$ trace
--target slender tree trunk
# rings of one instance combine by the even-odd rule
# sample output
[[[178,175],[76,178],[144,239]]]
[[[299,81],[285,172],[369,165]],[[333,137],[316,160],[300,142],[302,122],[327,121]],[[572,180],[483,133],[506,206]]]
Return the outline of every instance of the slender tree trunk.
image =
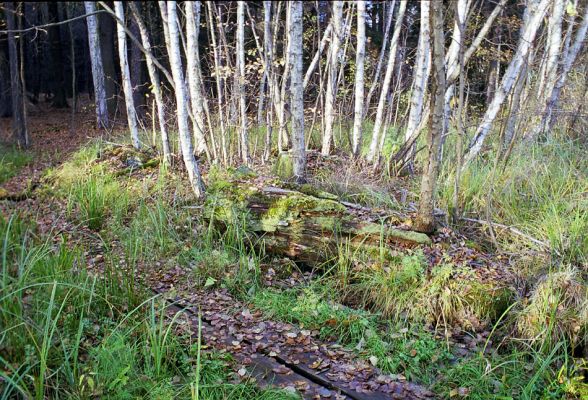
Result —
[[[372,82],[369,89],[365,103],[364,115],[368,114],[371,103],[371,99],[375,91],[378,86],[385,54],[388,42],[389,34],[392,23],[396,0],[392,0],[392,1],[388,8],[387,18],[385,31],[381,48],[376,68],[371,80]]]
[[[585,42],[588,29],[588,7],[585,7],[584,14],[581,24],[577,29],[573,44],[565,54],[561,71],[559,77],[552,90],[544,107],[540,124],[532,129],[528,139],[532,139],[541,133],[551,130],[554,122],[553,113],[559,101],[560,94],[565,84],[568,75],[573,65]]]
[[[263,55],[265,75],[268,86],[268,92],[270,99],[272,90],[274,77],[273,72],[273,57],[272,34],[271,25],[272,1],[264,1],[264,40]],[[266,131],[265,150],[263,159],[266,163],[268,161],[271,153],[271,144],[272,130],[273,128],[271,122],[271,100],[268,99],[266,118]]]
[[[147,55],[146,59],[149,76],[151,82],[157,108],[158,119],[162,142],[162,146],[164,161],[167,165],[171,164],[171,153],[165,117],[165,108],[163,99],[159,74],[151,57]],[[151,53],[151,42],[149,38],[149,34],[144,22],[141,17],[140,12],[135,3],[130,1],[129,5],[134,17],[140,33],[143,46],[147,52]]]
[[[425,1],[420,3],[421,16],[420,21],[420,25],[419,42],[417,52],[417,58],[414,75],[409,117],[405,134],[405,141],[408,142],[416,133],[422,117],[423,111],[423,106],[427,84],[431,67],[430,31],[429,20],[431,2]],[[412,166],[415,150],[413,145],[409,153],[406,162],[409,171],[413,170]]]
[[[115,1],[114,4],[115,13],[118,18],[117,27],[117,31],[119,58],[121,70],[121,77],[125,101],[128,125],[130,130],[133,146],[138,149],[140,145],[136,113],[133,96],[133,90],[131,82],[130,72],[127,55],[127,49],[126,36],[123,24],[125,20],[123,5],[123,3],[119,1]]]
[[[218,115],[220,128],[221,140],[220,144],[223,162],[226,166],[228,162],[227,148],[228,144],[226,136],[224,110],[223,103],[224,79],[221,70],[221,66],[220,57],[217,45],[215,26],[213,19],[215,13],[211,2],[206,2],[208,14],[209,33],[213,51],[214,65],[215,81],[217,92],[217,96]]]
[[[529,17],[520,39],[517,50],[504,74],[500,85],[492,101],[488,107],[477,130],[464,160],[464,168],[479,153],[486,138],[500,109],[502,104],[516,81],[521,69],[523,63],[534,40],[539,27],[547,10],[550,0],[541,0],[536,6]]]
[[[459,77],[458,102],[456,116],[457,127],[456,148],[456,159],[452,214],[454,223],[456,223],[461,215],[459,196],[461,176],[461,166],[463,162],[463,145],[466,134],[463,122],[464,114],[465,73],[461,73]],[[457,43],[458,51],[457,60],[460,72],[464,70],[465,36],[465,30],[467,18],[467,10],[464,10],[460,3],[456,3],[455,18],[455,28],[459,31],[459,35],[453,35],[459,38],[459,42]],[[446,109],[447,103],[447,97],[446,95],[444,103]],[[446,67],[451,68],[451,61]],[[448,118],[447,112],[444,118]]]
[[[138,121],[143,121],[145,118],[145,107],[146,103],[145,98],[144,73],[143,71],[142,52],[138,45],[131,41],[130,58],[130,69],[131,85],[133,89],[133,99]],[[135,19],[131,19],[129,30],[133,35],[135,37],[140,37],[140,32]],[[140,13],[142,2],[133,1],[129,1],[128,4],[133,4],[138,7]]]
[[[337,91],[337,77],[339,61],[339,55],[342,32],[342,18],[343,2],[339,0],[335,0],[332,4],[333,10],[332,14],[333,22],[333,28],[331,38],[327,83],[325,102],[325,129],[323,135],[322,148],[321,153],[324,155],[329,155],[331,149],[333,134],[335,106],[335,102]]]
[[[562,37],[562,26],[564,11],[564,0],[554,0],[551,13],[548,20],[548,30],[547,49],[544,72],[540,77],[540,82],[538,91],[538,95],[547,100],[556,82],[558,65],[561,53]]]
[[[290,85],[292,125],[292,147],[293,169],[294,176],[297,182],[301,183],[305,181],[306,177],[306,165],[305,146],[304,123],[303,84],[302,60],[303,36],[303,24],[302,19],[303,5],[303,1],[293,1],[290,6],[291,8],[291,17],[288,35],[289,35],[290,64],[291,76]]]
[[[355,96],[354,119],[352,142],[352,150],[354,157],[358,157],[361,149],[363,116],[364,98],[365,85],[364,76],[366,37],[365,17],[366,7],[365,1],[361,0],[357,3],[357,37],[355,83]]]
[[[105,77],[102,59],[100,40],[100,36],[98,30],[98,19],[96,15],[92,15],[87,18],[87,23],[89,47],[91,61],[94,92],[95,107],[96,111],[97,125],[98,129],[108,129],[110,125],[105,82]],[[89,1],[84,2],[86,14],[90,14],[96,11],[95,2]]]
[[[200,23],[200,1],[185,2],[186,26],[186,46],[187,74],[190,97],[190,101],[193,118],[193,126],[194,142],[197,156],[204,153],[210,158],[209,150],[205,140],[204,129],[205,120],[204,109],[204,98],[202,94],[202,88],[198,40]]]
[[[167,17],[169,40],[166,44],[167,45],[171,68],[175,86],[175,94],[176,98],[178,131],[183,159],[187,170],[192,189],[197,197],[202,197],[204,194],[204,188],[198,165],[193,153],[193,149],[188,121],[188,107],[187,100],[188,94],[185,86],[182,67],[178,24],[177,17],[177,5],[175,1],[168,1],[167,3],[163,2],[167,7]]]
[[[237,43],[236,47],[237,57],[237,70],[238,74],[237,79],[237,90],[239,101],[240,118],[241,122],[240,130],[241,154],[242,161],[245,165],[249,165],[248,132],[245,92],[245,60],[244,37],[244,21],[245,5],[244,1],[238,1],[237,16]]]
[[[418,212],[415,221],[414,230],[426,233],[431,233],[435,230],[434,209],[434,203],[439,162],[438,156],[438,149],[443,131],[444,105],[446,79],[445,62],[445,48],[443,26],[443,0],[432,0],[431,5],[432,11],[430,16],[433,33],[433,89],[431,93],[432,110],[429,127],[427,134],[427,155],[422,177]]]
[[[14,31],[17,27],[15,20],[15,9],[14,2],[4,2],[6,20],[8,31],[8,42],[10,69],[11,95],[12,99],[13,134],[18,145],[23,148],[27,148],[30,144],[27,129],[25,118],[25,107],[24,96],[20,73],[18,54],[16,40]]]
[[[331,36],[333,25],[331,20],[325,29],[322,38],[320,42],[317,50],[305,74],[303,84],[305,90],[315,70],[319,63],[321,55],[325,48],[326,44]]]
[[[398,43],[402,27],[403,20],[407,4],[407,0],[402,0],[400,4],[390,45],[390,49],[388,61],[377,108],[369,151],[367,157],[368,162],[378,163],[378,154],[381,131],[385,108],[386,99],[389,91],[392,75],[394,71],[395,62],[397,54]]]

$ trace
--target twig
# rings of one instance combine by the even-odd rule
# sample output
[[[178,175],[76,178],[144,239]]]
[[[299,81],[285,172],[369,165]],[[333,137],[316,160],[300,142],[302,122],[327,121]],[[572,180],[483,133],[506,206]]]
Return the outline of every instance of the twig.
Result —
[[[483,225],[487,225],[491,227],[496,227],[506,229],[512,233],[525,238],[534,243],[542,247],[546,248],[555,252],[558,256],[562,255],[548,243],[537,239],[511,226],[506,225],[489,221],[476,219],[473,218],[461,217],[460,220],[477,223]]]

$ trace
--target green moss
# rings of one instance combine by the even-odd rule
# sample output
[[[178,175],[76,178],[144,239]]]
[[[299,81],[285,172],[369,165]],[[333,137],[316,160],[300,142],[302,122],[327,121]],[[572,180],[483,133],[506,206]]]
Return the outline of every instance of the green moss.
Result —
[[[274,174],[282,179],[287,180],[294,176],[293,169],[293,163],[289,153],[281,153],[278,157],[273,169]]]

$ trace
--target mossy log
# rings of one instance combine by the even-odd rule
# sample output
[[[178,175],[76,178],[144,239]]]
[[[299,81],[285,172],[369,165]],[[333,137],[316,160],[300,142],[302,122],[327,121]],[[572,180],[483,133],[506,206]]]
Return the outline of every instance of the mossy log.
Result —
[[[409,247],[430,244],[430,238],[423,234],[388,225],[366,221],[362,214],[354,213],[352,208],[337,200],[336,196],[326,192],[308,190],[305,186],[295,190],[256,184],[251,181],[219,181],[211,183],[205,206],[205,217],[226,227],[240,224],[248,234],[254,234],[260,247],[264,248],[267,253],[286,256],[296,261],[315,266],[331,261],[336,257],[343,246],[355,256],[370,259],[376,262],[383,257],[393,256],[393,247]]]

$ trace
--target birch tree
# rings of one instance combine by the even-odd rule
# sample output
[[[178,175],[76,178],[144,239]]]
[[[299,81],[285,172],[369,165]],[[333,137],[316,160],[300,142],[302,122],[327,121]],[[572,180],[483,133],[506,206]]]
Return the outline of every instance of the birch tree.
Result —
[[[548,21],[548,31],[545,62],[542,73],[540,73],[540,82],[538,90],[538,95],[547,99],[556,83],[558,64],[560,58],[562,42],[562,26],[564,11],[564,0],[554,0],[552,7],[552,11],[549,16]]]
[[[391,80],[394,69],[398,44],[405,12],[407,5],[407,0],[401,0],[390,45],[390,50],[383,83],[381,89],[377,108],[369,151],[367,157],[367,161],[376,163],[378,159],[378,154],[381,131],[384,115],[386,99],[387,98],[390,87]]]
[[[110,125],[106,94],[105,77],[102,59],[100,40],[98,29],[98,19],[96,15],[88,15],[87,20],[88,38],[94,90],[95,106],[97,125],[98,129],[108,129]],[[86,13],[91,14],[96,11],[95,2],[85,0],[84,4]]]
[[[16,11],[14,6],[14,2],[4,2],[8,33],[8,44],[10,72],[11,94],[12,99],[13,134],[19,146],[25,149],[30,145],[25,118],[25,106],[23,88],[21,80],[20,66],[18,57],[16,40],[14,32],[17,28],[15,20],[15,15]]]
[[[195,148],[198,155],[205,153],[210,158],[209,150],[205,140],[204,129],[205,118],[204,113],[204,104],[205,100],[202,94],[202,88],[200,62],[198,41],[200,22],[200,1],[185,2],[186,26],[186,60],[187,66],[186,70],[190,95],[190,101],[193,118],[193,131]]]
[[[138,149],[140,148],[136,110],[134,105],[133,92],[128,61],[127,52],[126,33],[123,25],[125,20],[124,14],[123,3],[119,1],[114,1],[114,7],[117,18],[117,32],[119,59],[121,71],[121,77],[125,101],[128,125],[131,133],[131,137],[133,146]]]
[[[509,65],[502,78],[501,83],[486,111],[477,129],[464,160],[464,166],[471,162],[481,149],[484,142],[503,103],[515,83],[531,46],[551,0],[535,0],[535,4],[528,6],[533,8],[526,22],[515,53]]]
[[[169,165],[171,162],[171,154],[168,133],[165,118],[165,110],[160,81],[159,74],[153,61],[153,56],[146,56],[146,62],[149,76],[152,86],[152,90],[154,94],[161,137],[164,162]],[[134,2],[129,2],[129,6],[140,32],[142,44],[146,51],[150,55],[152,54],[151,43],[146,25],[141,17],[139,10]]]
[[[288,33],[290,45],[289,47],[290,55],[289,59],[291,75],[290,83],[292,126],[292,147],[293,169],[294,177],[298,183],[304,182],[306,178],[306,165],[305,146],[304,123],[303,84],[303,71],[302,73],[303,56],[302,52],[303,44],[302,34],[303,30],[302,14],[303,10],[303,1],[293,1],[291,4],[290,24]]]
[[[244,37],[244,30],[245,20],[244,22],[245,5],[244,1],[238,1],[237,14],[237,42],[236,46],[237,60],[237,95],[239,100],[240,118],[240,144],[242,161],[245,165],[249,165],[248,133],[246,107],[245,92],[244,86],[245,84],[245,60]]]
[[[361,0],[357,4],[357,38],[356,57],[355,80],[355,96],[354,119],[352,142],[352,151],[354,156],[358,157],[361,148],[362,132],[364,97],[364,86],[365,88],[364,77],[365,54],[366,40],[365,15],[366,7],[365,1]]]
[[[410,106],[410,111],[405,136],[405,140],[408,144],[418,131],[419,125],[421,121],[426,88],[429,76],[431,64],[430,45],[430,34],[429,17],[431,4],[428,0],[420,3],[421,16],[420,19],[420,29],[416,63],[414,71],[413,83]],[[414,155],[414,146],[411,146],[407,162],[408,169],[412,171],[412,159]]]
[[[418,211],[415,221],[414,229],[421,232],[431,233],[435,230],[434,209],[434,202],[439,164],[438,149],[443,131],[444,103],[446,79],[445,62],[445,48],[443,26],[443,0],[434,0],[430,3],[432,10],[430,17],[433,34],[433,83],[431,93],[431,107],[432,111],[429,126],[426,137],[426,159],[423,170]]]
[[[553,113],[559,101],[560,94],[565,84],[568,75],[577,57],[584,45],[588,29],[588,7],[585,7],[583,19],[576,32],[572,46],[564,54],[563,64],[557,80],[545,104],[542,114],[542,118],[540,124],[532,129],[528,139],[532,139],[542,132],[550,130],[553,124]]]
[[[333,27],[331,37],[331,42],[329,50],[329,61],[325,102],[325,127],[323,135],[322,148],[321,153],[324,155],[330,155],[333,134],[334,120],[334,107],[337,90],[337,85],[340,44],[341,46],[342,26],[343,2],[339,0],[335,0],[332,3],[333,12],[332,10]]]
[[[188,107],[187,100],[188,94],[185,87],[181,60],[179,33],[177,17],[177,5],[175,1],[170,1],[166,2],[160,2],[160,6],[166,6],[168,33],[168,40],[166,44],[168,51],[170,64],[174,82],[177,113],[178,134],[184,163],[187,170],[190,183],[196,197],[202,197],[204,194],[204,188],[198,165],[193,153],[193,148],[188,121]]]

